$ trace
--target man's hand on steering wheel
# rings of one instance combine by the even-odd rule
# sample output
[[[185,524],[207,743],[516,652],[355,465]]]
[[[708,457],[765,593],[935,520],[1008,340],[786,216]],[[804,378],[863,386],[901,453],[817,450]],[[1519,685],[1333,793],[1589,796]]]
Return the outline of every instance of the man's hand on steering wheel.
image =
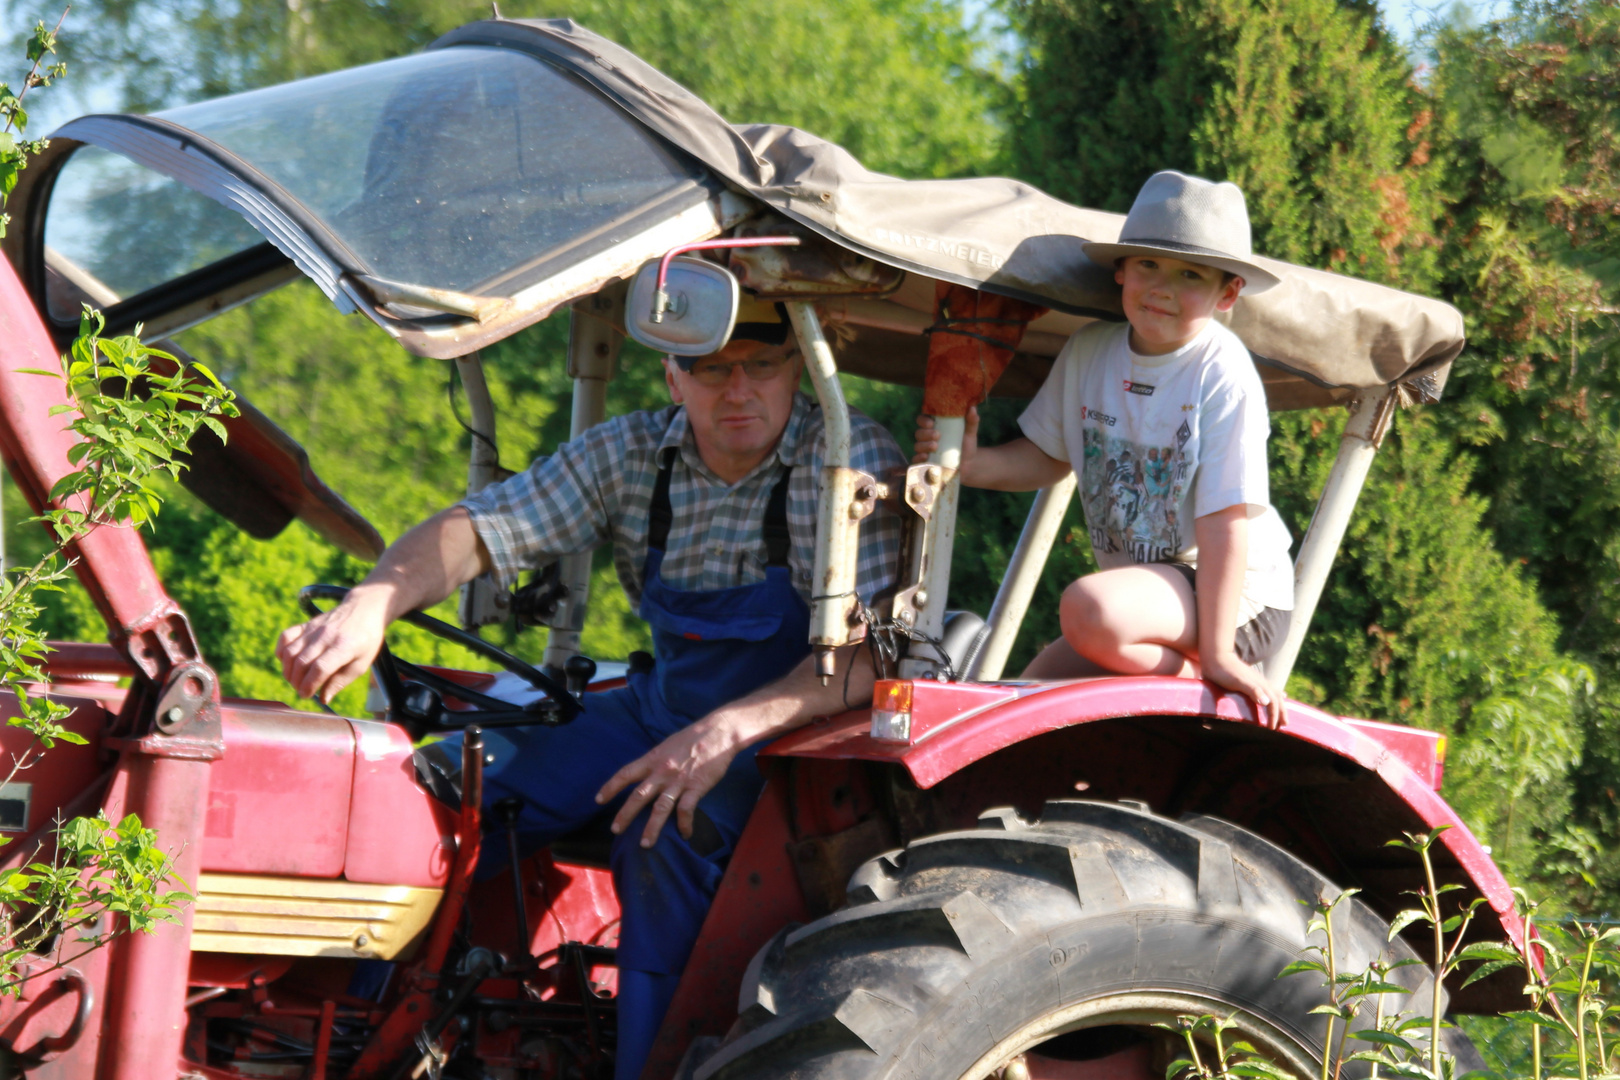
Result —
[[[361,586],[352,590],[338,606],[282,633],[275,651],[282,664],[284,676],[300,695],[328,703],[340,691],[365,673],[382,647],[388,621],[387,598],[378,591]]]
[[[597,793],[597,802],[604,805],[629,786],[635,785],[611,824],[616,836],[629,827],[644,808],[652,807],[640,843],[643,848],[651,848],[673,811],[681,836],[691,839],[697,802],[722,780],[739,748],[733,739],[725,736],[705,719],[672,734],[648,753],[620,769]]]

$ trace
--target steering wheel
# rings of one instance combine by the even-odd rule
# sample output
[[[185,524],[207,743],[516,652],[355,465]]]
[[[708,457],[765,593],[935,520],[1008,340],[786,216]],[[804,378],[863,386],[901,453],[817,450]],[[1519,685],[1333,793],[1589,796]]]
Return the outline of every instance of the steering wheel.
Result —
[[[486,727],[538,724],[555,725],[571,722],[581,712],[581,704],[567,688],[544,672],[473,633],[420,612],[410,612],[400,619],[489,659],[544,693],[545,697],[527,705],[519,705],[489,696],[393,655],[385,642],[371,668],[387,700],[390,718],[403,724],[417,736],[427,732],[458,729],[474,724]],[[341,601],[350,592],[349,588],[315,583],[299,590],[299,607],[311,618],[322,613],[316,601]],[[474,707],[466,710],[449,710],[443,705],[446,696]]]

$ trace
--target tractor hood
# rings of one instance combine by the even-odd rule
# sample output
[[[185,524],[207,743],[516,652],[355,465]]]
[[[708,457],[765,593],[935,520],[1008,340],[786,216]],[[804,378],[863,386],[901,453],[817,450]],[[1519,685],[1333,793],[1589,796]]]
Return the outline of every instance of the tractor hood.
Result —
[[[789,288],[845,303],[844,318],[857,332],[838,358],[845,370],[893,382],[921,384],[937,287],[956,283],[1033,302],[1052,310],[1034,322],[997,394],[1032,394],[1067,335],[1088,319],[1122,317],[1113,272],[1086,259],[1082,242],[1117,240],[1123,216],[1075,207],[1018,181],[996,178],[906,181],[867,170],[841,147],[791,127],[729,124],[702,101],[632,54],[568,20],[492,20],[462,26],[419,54],[142,116],[95,114],[65,124],[12,199],[26,223],[4,242],[49,320],[69,336],[82,299],[112,300],[108,326],[122,331],[143,320],[148,337],[171,333],[304,274],[344,310],[363,312],[415,354],[443,359],[466,354],[622,279],[674,246],[765,223],[799,231],[838,272],[820,283],[787,274]],[[1258,360],[1272,409],[1328,405],[1375,387],[1402,384],[1408,400],[1435,401],[1464,342],[1461,314],[1445,303],[1339,275],[1262,259],[1282,285],[1238,302],[1227,320]]]

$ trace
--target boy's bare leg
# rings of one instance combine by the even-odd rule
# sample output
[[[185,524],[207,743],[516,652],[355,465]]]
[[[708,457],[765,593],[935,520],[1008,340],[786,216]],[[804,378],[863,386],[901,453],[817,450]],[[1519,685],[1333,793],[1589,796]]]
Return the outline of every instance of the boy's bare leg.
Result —
[[[1077,580],[1066,589],[1059,608],[1063,639],[1048,646],[1024,672],[1029,678],[1070,678],[1096,674],[1151,674],[1197,677],[1197,619],[1194,593],[1181,573],[1163,566],[1143,565],[1095,573]]]
[[[1113,674],[1095,663],[1080,656],[1061,636],[1047,645],[1029,664],[1020,675],[1020,679],[1037,680],[1061,680],[1092,677]]]

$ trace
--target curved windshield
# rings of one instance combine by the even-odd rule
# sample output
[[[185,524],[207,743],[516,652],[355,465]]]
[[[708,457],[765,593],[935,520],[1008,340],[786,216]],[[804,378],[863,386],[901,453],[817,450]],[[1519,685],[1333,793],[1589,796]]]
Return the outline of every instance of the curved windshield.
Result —
[[[263,238],[237,213],[167,177],[99,147],[86,146],[75,151],[55,177],[44,232],[47,264],[104,307],[263,242]],[[78,318],[80,296],[59,290],[47,290],[49,314],[60,321]]]
[[[576,248],[601,249],[648,211],[684,194],[698,198],[697,170],[662,147],[656,139],[584,84],[531,56],[495,47],[453,47],[170,110],[156,116],[204,136],[253,165],[316,216],[370,273],[385,278],[462,292],[507,295],[540,276],[538,265]]]

